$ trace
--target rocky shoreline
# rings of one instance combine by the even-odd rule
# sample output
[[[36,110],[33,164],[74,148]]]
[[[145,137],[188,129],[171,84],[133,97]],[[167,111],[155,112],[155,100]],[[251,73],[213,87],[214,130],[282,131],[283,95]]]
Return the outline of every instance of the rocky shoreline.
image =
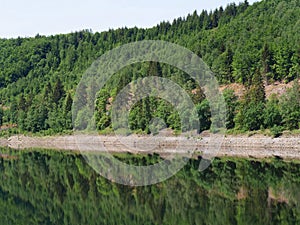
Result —
[[[182,136],[154,137],[156,136],[139,136],[135,135],[127,136],[117,136],[81,135],[58,136],[48,137],[31,137],[22,135],[18,135],[7,138],[0,138],[0,146],[5,147],[9,147],[15,149],[41,148],[48,149],[80,151],[124,152],[139,153],[157,153],[162,155],[166,155],[191,153],[197,156],[202,155],[210,157],[220,156],[239,157],[249,158],[247,157],[260,158],[264,158],[277,157],[285,159],[300,159],[300,135],[296,136],[292,136],[275,138],[264,136],[255,135],[250,137],[246,136],[236,136],[230,135],[225,137],[212,135],[200,136],[189,138]]]

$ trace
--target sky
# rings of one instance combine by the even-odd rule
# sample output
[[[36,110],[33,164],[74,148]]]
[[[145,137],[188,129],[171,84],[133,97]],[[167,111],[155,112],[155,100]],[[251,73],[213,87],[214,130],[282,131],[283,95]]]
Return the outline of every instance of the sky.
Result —
[[[174,18],[182,17],[196,10],[200,13],[203,9],[212,10],[221,6],[225,6],[229,3],[234,2],[238,3],[244,0],[146,0],[148,1],[140,0],[0,0],[0,38],[23,37],[32,37],[39,33],[41,35],[48,35],[64,33],[68,33],[85,29],[91,29],[95,32],[105,31],[111,28],[132,27],[136,26],[145,28],[154,26],[163,21],[173,21]],[[247,0],[251,4],[258,0]]]

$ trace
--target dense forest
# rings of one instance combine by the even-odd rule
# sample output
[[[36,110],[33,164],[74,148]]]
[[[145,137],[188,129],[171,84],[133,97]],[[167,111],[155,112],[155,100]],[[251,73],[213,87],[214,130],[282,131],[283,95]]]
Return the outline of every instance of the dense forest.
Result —
[[[1,149],[2,156],[0,160],[0,216],[1,224],[90,224],[140,224],[198,224],[231,224],[261,225],[276,224],[299,224],[300,219],[299,194],[300,176],[299,162],[286,162],[274,158],[270,162],[251,159],[215,159],[210,167],[202,172],[198,171],[200,160],[191,159],[185,167],[173,177],[161,183],[155,185],[139,187],[126,186],[111,182],[98,174],[89,166],[82,156],[71,153],[48,150],[13,151],[8,149]],[[127,154],[121,159],[128,163],[138,165],[147,165],[155,163],[159,160],[157,155],[131,155]]]
[[[50,134],[72,130],[72,104],[77,85],[87,68],[104,53],[123,44],[141,40],[163,40],[175,43],[185,47],[196,53],[212,69],[220,84],[241,83],[247,88],[243,96],[239,99],[231,89],[225,89],[224,96],[227,106],[226,128],[231,130],[246,131],[269,129],[276,137],[284,130],[298,130],[300,125],[300,91],[298,81],[300,70],[300,0],[264,0],[250,5],[246,0],[237,5],[233,3],[224,8],[221,7],[213,11],[194,12],[184,17],[161,23],[150,29],[136,28],[122,28],[99,33],[86,30],[72,33],[49,36],[42,36],[38,34],[33,38],[0,39],[0,122],[3,130],[9,127],[8,132],[28,132]],[[95,116],[98,130],[111,131],[111,120],[109,112],[111,101],[122,87],[136,79],[147,76],[161,76],[174,80],[190,94],[195,104],[201,126],[199,132],[209,129],[211,123],[209,104],[202,91],[192,79],[181,71],[168,65],[151,62],[146,62],[124,68],[116,74],[98,95]],[[150,133],[149,123],[152,118],[161,117],[167,126],[175,130],[180,130],[180,123],[177,112],[165,100],[148,97],[142,100],[131,109],[129,127],[136,132]],[[266,100],[264,85],[273,83],[277,81],[284,82],[295,81],[293,87],[281,96],[273,95]],[[84,117],[84,111],[79,116]]]

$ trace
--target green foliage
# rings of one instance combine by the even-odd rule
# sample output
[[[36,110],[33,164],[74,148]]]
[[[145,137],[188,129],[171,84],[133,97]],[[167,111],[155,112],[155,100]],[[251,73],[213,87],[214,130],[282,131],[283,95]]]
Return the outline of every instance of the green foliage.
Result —
[[[4,113],[2,108],[0,106],[0,126],[2,126],[3,122],[3,115]]]
[[[263,117],[264,105],[263,103],[249,102],[251,103],[243,103],[242,107],[236,116],[235,121],[239,129],[251,131],[260,129],[263,121]]]
[[[201,132],[210,128],[211,122],[210,118],[211,116],[210,108],[208,100],[205,99],[205,100],[200,103],[201,104],[196,105],[196,109],[198,114],[199,120],[199,132]]]
[[[54,86],[53,92],[52,95],[52,101],[57,104],[58,104],[60,100],[64,95],[64,91],[62,83],[60,79],[58,78],[55,83]]]
[[[299,84],[297,80],[295,80],[293,87],[287,91],[287,92],[280,100],[280,110],[282,118],[284,124],[287,129],[299,129],[300,127],[300,89]]]
[[[277,127],[282,125],[282,118],[280,113],[279,100],[276,95],[272,95],[267,102],[266,105],[264,112],[264,126],[267,128],[271,128],[274,126],[276,126]]]
[[[235,127],[234,118],[236,114],[237,106],[238,106],[237,97],[234,93],[234,91],[230,89],[225,89],[223,93],[224,98],[227,108],[226,113],[226,127],[227,129],[231,129]]]
[[[239,110],[235,118],[235,122],[238,128],[238,129],[251,131],[255,130],[259,130],[263,124],[264,119],[265,99],[265,92],[262,80],[261,74],[257,71],[258,72],[254,75],[250,86],[244,95],[239,107]]]
[[[275,136],[275,138],[281,136],[282,135],[283,127],[275,125],[274,125],[270,130],[274,138]]]

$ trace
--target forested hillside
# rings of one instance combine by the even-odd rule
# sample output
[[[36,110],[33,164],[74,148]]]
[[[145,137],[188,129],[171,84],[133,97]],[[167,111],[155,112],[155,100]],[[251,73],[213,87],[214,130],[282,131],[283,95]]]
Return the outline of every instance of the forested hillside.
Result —
[[[109,50],[126,43],[142,40],[164,40],[179,44],[191,50],[201,57],[212,69],[221,84],[226,84],[235,82],[244,84],[247,90],[242,98],[238,99],[231,90],[226,90],[224,94],[228,107],[226,126],[230,129],[245,130],[271,129],[274,134],[278,135],[284,129],[299,129],[300,121],[300,99],[298,82],[283,96],[272,96],[267,100],[264,91],[264,85],[277,81],[288,82],[298,79],[300,71],[300,0],[264,0],[251,6],[246,1],[239,4],[231,4],[224,8],[219,8],[211,12],[203,11],[199,13],[195,11],[185,17],[175,19],[169,22],[162,22],[158,25],[150,29],[134,28],[123,28],[100,33],[87,30],[63,35],[45,36],[37,35],[33,38],[0,39],[0,122],[7,127],[15,127],[9,132],[44,132],[50,134],[72,129],[71,107],[76,87],[85,71],[98,57]],[[197,108],[201,127],[199,131],[208,129],[210,125],[210,115],[208,102],[193,80],[177,69],[167,65],[152,62],[140,64],[125,68],[115,75],[113,80],[102,90],[96,103],[96,114],[97,126],[99,130],[107,130],[110,126],[109,109],[108,105],[120,89],[133,80],[145,76],[157,75],[170,78],[186,89],[190,93]],[[132,109],[130,125],[132,129],[141,132],[149,133],[149,121],[154,117],[163,118],[167,126],[179,130],[180,125],[177,113],[163,100],[146,98]]]

